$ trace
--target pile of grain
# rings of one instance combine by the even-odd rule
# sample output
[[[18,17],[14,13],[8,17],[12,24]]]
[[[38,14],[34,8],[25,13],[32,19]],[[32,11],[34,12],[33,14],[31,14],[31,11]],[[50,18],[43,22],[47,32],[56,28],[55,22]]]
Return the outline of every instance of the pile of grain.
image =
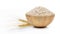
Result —
[[[36,16],[49,16],[53,14],[55,13],[53,13],[47,9],[43,7],[37,7],[35,8],[30,11],[26,13],[27,15]]]

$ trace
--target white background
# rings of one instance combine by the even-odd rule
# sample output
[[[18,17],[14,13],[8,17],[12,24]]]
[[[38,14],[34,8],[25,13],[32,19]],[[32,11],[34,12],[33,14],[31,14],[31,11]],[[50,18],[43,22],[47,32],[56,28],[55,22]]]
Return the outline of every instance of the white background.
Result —
[[[60,34],[60,1],[58,0],[0,0],[0,34]],[[23,22],[19,22],[18,19],[22,18],[20,19],[26,19],[25,14],[25,13],[29,11],[35,7],[37,6],[42,6],[47,8],[51,11],[55,13],[55,17],[51,24],[46,28],[42,29],[33,28],[33,27],[20,28],[19,29],[18,24],[20,24]]]

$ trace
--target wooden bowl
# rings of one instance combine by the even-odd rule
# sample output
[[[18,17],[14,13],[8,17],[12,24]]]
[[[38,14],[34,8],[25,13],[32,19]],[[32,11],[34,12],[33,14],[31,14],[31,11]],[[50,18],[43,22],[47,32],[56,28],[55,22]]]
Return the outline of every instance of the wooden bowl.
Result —
[[[26,14],[27,21],[33,25],[35,27],[40,28],[44,28],[49,25],[52,21],[55,15],[45,16],[34,16],[28,15]]]

